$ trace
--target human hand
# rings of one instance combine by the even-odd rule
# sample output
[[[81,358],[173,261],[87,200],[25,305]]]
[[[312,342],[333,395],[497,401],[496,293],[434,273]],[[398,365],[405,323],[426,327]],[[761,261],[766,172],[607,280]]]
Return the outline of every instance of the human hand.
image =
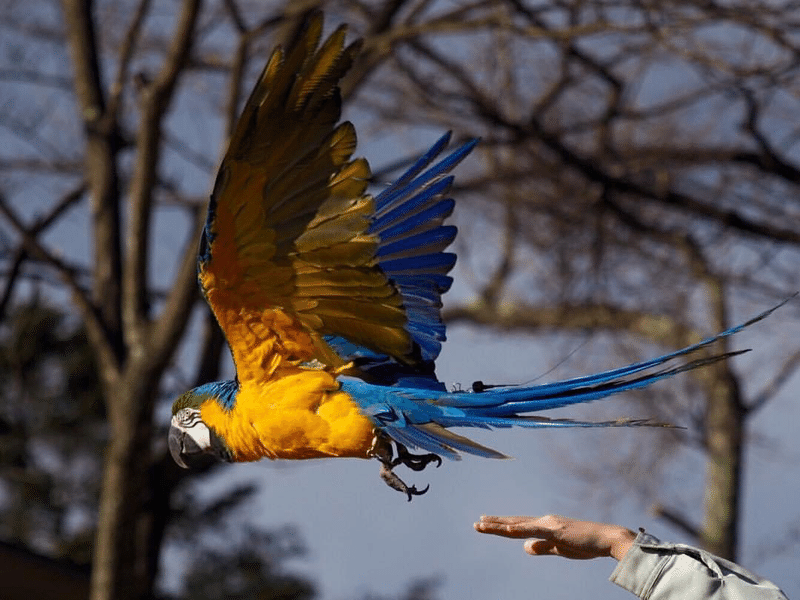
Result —
[[[492,534],[516,539],[529,538],[524,545],[525,552],[532,555],[555,555],[573,559],[586,559],[609,556],[621,561],[636,538],[636,533],[622,526],[577,520],[557,515],[547,515],[539,517],[511,516],[507,517],[495,516],[482,516],[474,526],[477,532]]]

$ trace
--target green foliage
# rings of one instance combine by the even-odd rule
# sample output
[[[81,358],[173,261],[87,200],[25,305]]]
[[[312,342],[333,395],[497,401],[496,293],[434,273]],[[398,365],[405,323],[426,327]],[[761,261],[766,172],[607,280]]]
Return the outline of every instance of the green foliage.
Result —
[[[238,544],[226,544],[195,557],[186,578],[186,600],[215,600],[222,598],[241,600],[309,600],[316,597],[314,586],[307,579],[286,572],[283,564],[286,560],[304,555],[305,551],[295,531],[289,527],[273,532],[257,531],[251,532]]]
[[[0,376],[4,383],[0,388],[0,512],[0,538],[24,545],[52,556],[68,558],[82,564],[88,563],[99,481],[100,459],[105,442],[104,413],[97,373],[85,333],[80,324],[69,321],[57,310],[35,299],[14,309],[0,331]]]
[[[437,596],[437,590],[441,583],[441,578],[434,576],[430,577],[413,580],[406,585],[405,589],[400,595],[396,597],[396,600],[436,600]],[[368,594],[362,600],[392,600],[390,597]]]

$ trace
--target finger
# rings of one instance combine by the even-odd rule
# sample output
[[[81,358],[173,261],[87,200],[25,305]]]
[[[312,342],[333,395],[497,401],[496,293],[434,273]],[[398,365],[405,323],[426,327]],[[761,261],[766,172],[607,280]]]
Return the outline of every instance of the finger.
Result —
[[[479,520],[482,523],[509,524],[513,524],[524,523],[538,518],[539,517],[521,516],[498,516],[482,515]]]
[[[482,520],[474,524],[474,527],[477,532],[512,538],[528,538],[532,537],[547,538],[552,536],[552,532],[548,529],[544,529],[538,526],[536,520],[529,517],[512,517],[508,518],[495,518],[492,520]]]
[[[474,526],[476,530],[480,532],[512,538],[527,538],[534,537],[546,539],[553,538],[557,530],[562,526],[564,518],[552,515],[548,515],[541,517],[517,516],[484,516]]]
[[[496,516],[482,515],[478,522],[485,523],[501,524],[508,525],[533,526],[545,529],[555,529],[562,528],[567,525],[576,522],[574,519],[555,514],[548,514],[540,516]]]
[[[525,552],[531,555],[551,555],[556,554],[555,545],[552,541],[546,540],[529,540],[524,543],[524,548]]]

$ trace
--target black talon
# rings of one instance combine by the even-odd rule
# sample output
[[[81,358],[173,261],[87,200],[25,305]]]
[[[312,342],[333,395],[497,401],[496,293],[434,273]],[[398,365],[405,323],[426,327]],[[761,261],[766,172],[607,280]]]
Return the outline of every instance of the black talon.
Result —
[[[392,463],[392,467],[402,464],[414,471],[423,471],[430,463],[435,461],[437,468],[442,465],[442,459],[438,455],[431,453],[420,455],[411,454],[402,444],[397,444],[398,456]]]
[[[411,501],[413,495],[417,495],[415,496],[424,495],[429,490],[430,486],[429,483],[424,489],[418,490],[413,484],[408,490],[408,501]]]
[[[432,462],[436,462],[437,469],[442,463],[442,459],[438,455],[431,453],[420,455],[411,454],[403,444],[393,442],[397,448],[397,458],[393,457],[392,441],[386,437],[381,436],[376,438],[373,445],[373,454],[381,463],[380,476],[389,487],[407,495],[409,502],[415,496],[424,495],[429,489],[429,484],[423,489],[417,489],[414,485],[408,486],[393,472],[393,468],[402,464],[415,471],[421,471]]]

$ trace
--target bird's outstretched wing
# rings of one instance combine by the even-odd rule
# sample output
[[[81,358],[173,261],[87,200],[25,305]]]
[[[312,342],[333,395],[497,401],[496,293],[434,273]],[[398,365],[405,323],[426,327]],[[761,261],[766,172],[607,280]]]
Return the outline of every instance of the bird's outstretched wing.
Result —
[[[441,225],[453,206],[444,196],[453,180],[445,175],[472,149],[465,145],[428,169],[447,143],[447,135],[377,199],[365,194],[370,172],[365,159],[350,160],[357,142],[353,126],[347,122],[339,124],[341,101],[337,83],[350,66],[360,45],[344,46],[346,30],[342,26],[320,45],[322,16],[311,17],[298,43],[286,54],[279,48],[273,52],[240,117],[216,180],[200,250],[198,271],[201,287],[231,346],[239,379],[267,379],[281,364],[315,360],[332,367],[343,366],[342,341],[386,356],[396,364],[418,365],[435,358],[444,334],[439,316],[440,296],[451,285],[448,273],[456,258],[442,251],[455,237],[455,228]]]

